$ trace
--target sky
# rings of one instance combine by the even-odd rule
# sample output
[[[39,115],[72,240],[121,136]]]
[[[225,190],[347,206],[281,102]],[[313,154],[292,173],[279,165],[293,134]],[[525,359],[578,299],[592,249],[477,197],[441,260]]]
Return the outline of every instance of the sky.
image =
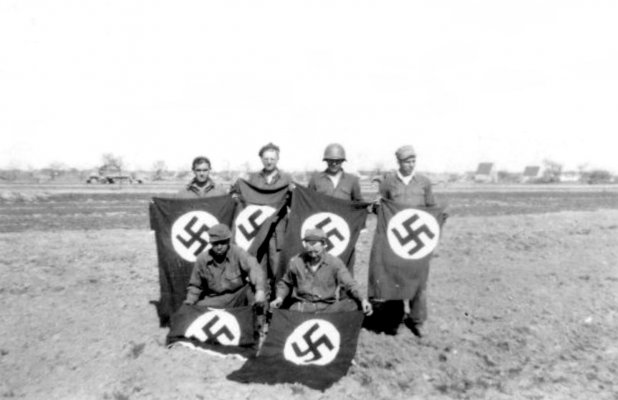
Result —
[[[56,162],[80,168],[97,167],[104,152],[120,156],[131,169],[147,169],[161,159],[172,169],[189,169],[192,158],[201,154],[211,158],[213,170],[259,168],[258,149],[269,141],[281,146],[280,168],[287,170],[321,169],[324,146],[337,141],[347,150],[347,170],[396,168],[394,150],[407,143],[416,147],[418,169],[435,172],[460,172],[474,170],[479,162],[495,162],[498,169],[517,172],[548,159],[561,163],[566,169],[601,168],[617,173],[618,99],[618,4],[615,0],[423,1],[305,1],[17,0],[0,0],[0,167],[42,168]]]

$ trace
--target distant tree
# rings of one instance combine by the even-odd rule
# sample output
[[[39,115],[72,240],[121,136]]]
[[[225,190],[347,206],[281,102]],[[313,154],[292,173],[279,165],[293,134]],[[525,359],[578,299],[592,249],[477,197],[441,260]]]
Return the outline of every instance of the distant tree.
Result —
[[[556,162],[548,159],[545,159],[543,162],[544,169],[542,178],[539,180],[544,183],[552,183],[559,182],[563,167],[562,164]]]
[[[124,168],[124,162],[122,158],[111,153],[106,153],[102,155],[102,164],[99,168],[99,174],[104,175],[109,172],[121,173]]]
[[[595,184],[608,183],[612,181],[612,174],[606,170],[596,169],[585,173],[582,177],[583,181],[589,184]]]
[[[164,179],[164,175],[168,172],[168,168],[164,160],[158,160],[153,164],[152,168],[153,174],[153,178],[151,178],[155,181],[159,181]]]

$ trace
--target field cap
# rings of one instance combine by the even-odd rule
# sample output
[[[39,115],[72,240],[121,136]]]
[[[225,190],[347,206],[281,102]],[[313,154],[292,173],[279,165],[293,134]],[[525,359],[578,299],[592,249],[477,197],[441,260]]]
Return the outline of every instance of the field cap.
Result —
[[[216,224],[210,228],[208,232],[210,240],[210,243],[218,242],[231,239],[232,234],[230,230],[227,225],[223,224]]]
[[[412,145],[406,145],[404,146],[403,146],[398,149],[397,150],[395,154],[398,160],[404,160],[411,157],[416,156],[416,153]]]
[[[303,237],[303,241],[318,241],[325,242],[326,238],[326,234],[325,233],[322,229],[314,228],[312,229],[307,229],[305,232]]]

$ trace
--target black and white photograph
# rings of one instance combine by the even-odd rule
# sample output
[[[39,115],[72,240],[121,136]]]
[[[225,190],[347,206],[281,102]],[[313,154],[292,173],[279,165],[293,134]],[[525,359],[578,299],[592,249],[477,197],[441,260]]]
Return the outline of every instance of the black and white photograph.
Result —
[[[386,400],[505,400],[618,399],[618,2],[607,0],[438,1],[278,0],[255,1],[77,0],[0,0],[0,399],[119,400],[159,399]]]

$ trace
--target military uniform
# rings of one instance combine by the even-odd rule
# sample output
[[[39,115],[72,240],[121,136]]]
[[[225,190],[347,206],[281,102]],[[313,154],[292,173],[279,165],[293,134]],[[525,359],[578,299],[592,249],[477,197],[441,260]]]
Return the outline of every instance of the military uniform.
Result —
[[[341,175],[336,186],[330,176],[326,171],[325,171],[314,174],[311,178],[308,184],[308,189],[340,199],[356,201],[363,201],[359,180],[357,176],[341,171]]]
[[[328,253],[324,252],[316,270],[312,270],[308,259],[304,253],[294,257],[290,261],[286,272],[277,284],[277,298],[285,299],[292,291],[292,303],[290,310],[305,312],[327,312],[350,311],[358,309],[357,304],[349,298],[338,302],[337,295],[337,287],[341,286],[346,289],[352,298],[360,302],[362,298],[359,286],[340,259]]]
[[[225,191],[220,188],[215,182],[210,179],[202,186],[198,185],[197,180],[196,182],[195,177],[191,182],[179,191],[176,196],[178,198],[200,198],[217,196],[224,195]]]
[[[387,199],[413,207],[428,207],[435,206],[436,202],[432,190],[432,185],[428,178],[422,175],[414,173],[411,178],[410,182],[406,184],[399,176],[397,172],[391,172],[384,175],[379,187],[379,193],[381,197]]]
[[[264,272],[255,259],[238,246],[231,244],[222,262],[216,262],[210,250],[202,253],[198,256],[189,281],[185,303],[206,306],[224,308],[243,306],[249,304],[252,299],[250,285],[254,286],[255,290],[265,290],[266,280]]]

